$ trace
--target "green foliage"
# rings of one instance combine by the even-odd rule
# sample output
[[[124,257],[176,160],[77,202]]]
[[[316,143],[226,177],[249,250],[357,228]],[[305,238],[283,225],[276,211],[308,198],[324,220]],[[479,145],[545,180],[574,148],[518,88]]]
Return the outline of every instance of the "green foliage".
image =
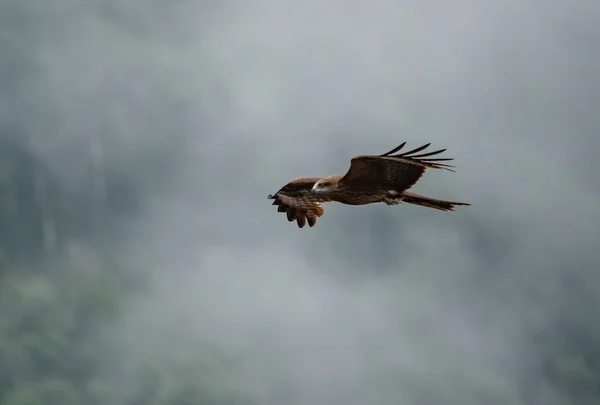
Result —
[[[44,220],[56,223],[57,239],[68,240],[72,223],[81,223],[81,217],[74,217],[73,207],[81,205],[81,200],[70,201],[68,196],[47,192],[53,183],[52,175],[39,161],[15,144],[2,141],[0,146],[0,405],[75,405],[84,404],[197,405],[244,404],[227,386],[228,374],[217,367],[218,361],[206,356],[210,349],[199,347],[195,353],[185,353],[185,363],[173,360],[180,355],[178,347],[165,340],[156,352],[144,345],[146,334],[142,331],[122,330],[122,317],[132,296],[143,287],[138,280],[133,283],[127,272],[108,260],[106,253],[94,252],[93,258],[75,256],[67,251],[49,249],[44,234]],[[42,194],[38,188],[40,178],[45,182]],[[128,187],[116,188],[117,194]],[[119,176],[125,186],[127,180]]]
[[[40,205],[34,194],[34,176],[35,165],[31,157],[21,149],[12,144],[5,142],[0,142],[0,260],[13,260],[25,254],[36,254],[42,252],[43,237]]]
[[[200,352],[196,357],[191,353],[183,364],[145,350],[126,353],[132,344],[119,336],[100,332],[115,325],[126,302],[128,291],[123,286],[117,272],[107,269],[97,272],[52,269],[48,274],[5,275],[0,283],[0,403],[17,405],[32,404],[48,405],[95,404],[129,404],[160,405],[209,404],[213,405],[238,403],[226,384],[228,375]],[[125,352],[128,364],[113,358]],[[140,335],[140,346],[144,346]]]

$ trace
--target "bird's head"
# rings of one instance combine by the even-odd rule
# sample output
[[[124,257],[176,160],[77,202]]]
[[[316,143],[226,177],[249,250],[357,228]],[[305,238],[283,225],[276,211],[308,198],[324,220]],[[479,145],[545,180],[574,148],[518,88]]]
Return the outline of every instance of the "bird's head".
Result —
[[[313,185],[313,186],[311,190],[312,193],[324,193],[330,191],[334,186],[332,179],[324,178],[319,180]]]

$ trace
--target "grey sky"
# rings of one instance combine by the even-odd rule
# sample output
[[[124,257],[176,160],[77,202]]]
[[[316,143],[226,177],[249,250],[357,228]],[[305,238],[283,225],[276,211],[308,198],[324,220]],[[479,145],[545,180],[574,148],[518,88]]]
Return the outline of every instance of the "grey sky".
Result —
[[[158,190],[146,192],[146,212],[136,224],[136,238],[121,240],[124,259],[143,266],[156,281],[155,290],[133,301],[130,310],[115,330],[125,346],[136,336],[148,336],[147,346],[174,357],[171,336],[163,332],[168,324],[184,349],[195,352],[204,341],[243,359],[246,367],[238,374],[240,389],[265,404],[519,404],[525,377],[539,384],[533,393],[536,404],[553,404],[552,390],[539,375],[527,375],[538,360],[530,338],[533,330],[553,319],[575,294],[562,283],[567,275],[597,290],[600,228],[597,148],[600,104],[598,2],[544,2],[437,1],[336,1],[176,2],[57,1],[52,3],[12,1],[0,6],[0,15],[24,19],[25,25],[2,23],[4,40],[22,66],[15,68],[3,61],[1,82],[10,95],[2,114],[32,137],[31,143],[72,187],[84,186],[79,169],[87,163],[90,140],[101,139],[110,164],[127,172],[151,165],[159,176],[172,176]],[[456,159],[457,173],[429,171],[414,191],[434,197],[470,202],[474,205],[449,214],[412,206],[347,207],[328,203],[315,228],[300,230],[273,207],[265,197],[295,177],[345,173],[352,155],[384,152],[406,140],[411,147],[430,142]]]

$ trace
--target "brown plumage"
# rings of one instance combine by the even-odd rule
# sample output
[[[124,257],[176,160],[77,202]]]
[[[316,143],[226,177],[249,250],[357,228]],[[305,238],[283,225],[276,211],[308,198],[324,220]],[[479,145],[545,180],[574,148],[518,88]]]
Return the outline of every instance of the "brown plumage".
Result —
[[[470,206],[469,203],[446,201],[422,196],[408,191],[423,175],[427,168],[442,169],[452,171],[453,166],[438,162],[454,160],[451,158],[429,158],[446,150],[442,149],[433,152],[414,154],[427,148],[430,143],[408,152],[394,154],[405,146],[406,141],[392,150],[381,155],[360,155],[352,158],[350,167],[346,174],[323,177],[298,178],[285,185],[273,195],[269,195],[268,199],[274,199],[273,205],[278,205],[278,212],[285,212],[290,222],[295,220],[301,229],[308,223],[310,227],[314,226],[318,217],[325,213],[321,203],[330,202],[338,202],[350,205],[360,205],[383,202],[389,205],[396,205],[404,202],[445,211],[453,211],[456,205]]]

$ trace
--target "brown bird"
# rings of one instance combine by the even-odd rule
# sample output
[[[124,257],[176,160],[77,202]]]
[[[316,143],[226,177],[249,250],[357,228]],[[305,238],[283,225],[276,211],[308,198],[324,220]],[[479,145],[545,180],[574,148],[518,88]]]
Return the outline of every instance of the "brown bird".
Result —
[[[285,212],[289,222],[296,220],[298,227],[303,228],[308,221],[310,227],[314,226],[318,217],[324,214],[323,202],[338,202],[350,205],[362,205],[381,202],[391,205],[406,203],[414,204],[445,211],[453,211],[456,205],[469,206],[469,203],[446,201],[422,196],[408,191],[422,176],[427,168],[451,170],[454,166],[437,162],[453,160],[453,158],[428,158],[447,150],[445,149],[419,154],[414,154],[427,148],[430,143],[408,152],[394,154],[405,146],[405,142],[390,151],[381,155],[360,155],[352,158],[350,167],[346,174],[323,177],[298,178],[288,183],[273,195],[268,195],[268,199],[274,199],[273,205],[278,205],[278,212]]]

